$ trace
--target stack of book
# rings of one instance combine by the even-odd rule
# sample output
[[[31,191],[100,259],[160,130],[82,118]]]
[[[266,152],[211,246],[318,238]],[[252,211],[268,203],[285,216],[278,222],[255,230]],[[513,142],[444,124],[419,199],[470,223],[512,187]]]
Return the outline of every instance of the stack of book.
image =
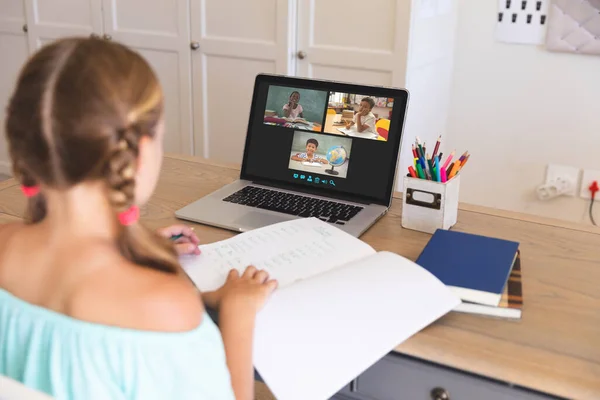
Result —
[[[416,263],[426,269],[444,283],[460,297],[462,301],[453,311],[511,319],[520,319],[522,315],[523,299],[521,268],[521,260],[518,242],[461,232],[438,229],[434,234],[416,261]]]

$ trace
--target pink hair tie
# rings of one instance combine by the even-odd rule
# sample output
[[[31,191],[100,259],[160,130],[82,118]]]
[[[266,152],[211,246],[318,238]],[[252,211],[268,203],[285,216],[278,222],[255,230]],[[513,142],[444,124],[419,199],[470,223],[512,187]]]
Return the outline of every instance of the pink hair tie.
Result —
[[[37,185],[33,186],[29,186],[21,185],[21,189],[24,195],[28,198],[30,198],[36,196],[40,191],[40,187]]]
[[[133,224],[138,221],[140,215],[139,208],[138,206],[134,205],[128,209],[118,214],[119,221],[121,225],[128,226]]]

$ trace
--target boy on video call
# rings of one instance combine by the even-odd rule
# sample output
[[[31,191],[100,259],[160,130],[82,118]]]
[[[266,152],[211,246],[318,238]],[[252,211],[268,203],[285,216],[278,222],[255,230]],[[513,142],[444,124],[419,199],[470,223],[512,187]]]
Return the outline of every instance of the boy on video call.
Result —
[[[297,153],[291,157],[291,160],[304,162],[304,161],[321,163],[326,164],[329,162],[325,159],[315,154],[319,144],[316,139],[311,138],[306,141],[306,152],[301,153]]]
[[[374,108],[375,103],[373,99],[369,97],[365,97],[360,101],[359,109],[356,113],[352,121],[348,121],[346,124],[346,129],[350,129],[352,126],[356,125],[356,130],[361,133],[376,133],[375,125],[376,121],[376,116],[370,111]]]

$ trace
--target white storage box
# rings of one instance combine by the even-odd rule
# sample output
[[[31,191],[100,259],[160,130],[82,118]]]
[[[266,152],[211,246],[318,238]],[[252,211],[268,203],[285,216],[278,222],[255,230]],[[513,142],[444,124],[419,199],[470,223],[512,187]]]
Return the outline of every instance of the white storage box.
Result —
[[[409,177],[404,176],[404,189],[402,215],[402,227],[409,229],[430,233],[434,233],[436,229],[448,229],[456,223],[457,219],[460,181],[460,175],[457,175],[450,180],[444,183],[428,180]]]

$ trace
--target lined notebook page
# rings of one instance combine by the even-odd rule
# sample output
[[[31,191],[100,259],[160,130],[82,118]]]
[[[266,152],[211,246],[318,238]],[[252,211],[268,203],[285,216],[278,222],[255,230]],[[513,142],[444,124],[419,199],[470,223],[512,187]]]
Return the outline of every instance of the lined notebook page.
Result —
[[[279,288],[287,286],[293,282],[313,276],[375,253],[374,249],[362,241],[316,218],[308,218],[288,221],[243,233],[223,241],[201,246],[201,255],[181,257],[180,261],[185,271],[201,291],[215,290],[223,284],[230,270],[235,269],[242,273],[250,264],[269,272],[270,277],[278,280]]]

